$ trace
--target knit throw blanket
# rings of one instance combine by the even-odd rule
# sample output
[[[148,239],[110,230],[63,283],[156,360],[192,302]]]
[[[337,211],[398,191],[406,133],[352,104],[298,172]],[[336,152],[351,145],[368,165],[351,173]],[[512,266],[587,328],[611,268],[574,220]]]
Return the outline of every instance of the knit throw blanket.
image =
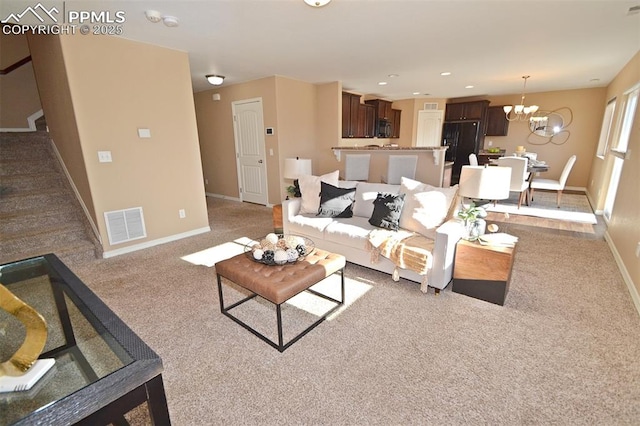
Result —
[[[396,267],[392,275],[394,280],[398,281],[399,277],[398,268],[407,269],[415,272],[423,277],[420,290],[426,293],[428,285],[427,279],[428,273],[432,266],[433,262],[432,252],[434,247],[434,240],[425,237],[419,234],[403,230],[393,231],[382,229],[375,229],[370,232],[368,237],[367,248],[371,253],[371,259],[372,263],[377,263],[380,255],[384,256],[393,262]]]

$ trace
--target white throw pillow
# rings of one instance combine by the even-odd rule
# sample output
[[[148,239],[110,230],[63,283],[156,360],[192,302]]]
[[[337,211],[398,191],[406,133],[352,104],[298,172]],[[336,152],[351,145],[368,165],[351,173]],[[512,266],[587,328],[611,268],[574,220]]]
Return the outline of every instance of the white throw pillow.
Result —
[[[436,187],[410,179],[402,177],[399,193],[406,193],[405,202],[400,219],[400,227],[410,231],[419,233],[429,238],[435,239],[435,229],[443,223],[448,216],[449,210],[456,197],[458,189],[457,185],[447,188]]]
[[[401,186],[381,183],[359,182],[356,188],[356,193],[353,214],[360,217],[370,218],[374,209],[374,205],[373,203],[376,199],[379,192],[382,193],[384,192],[396,194]]]
[[[303,175],[298,178],[298,181],[302,198],[300,212],[302,214],[317,214],[319,209],[320,203],[321,182],[324,182],[334,186],[338,186],[339,172],[338,170],[321,176]]]

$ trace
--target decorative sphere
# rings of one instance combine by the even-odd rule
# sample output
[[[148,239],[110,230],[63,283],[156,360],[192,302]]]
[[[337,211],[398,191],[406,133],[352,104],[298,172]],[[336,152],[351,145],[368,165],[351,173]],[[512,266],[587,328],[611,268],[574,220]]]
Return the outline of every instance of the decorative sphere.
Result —
[[[272,263],[274,260],[274,251],[272,250],[265,250],[263,254],[263,256],[262,260],[267,263]]]
[[[270,233],[266,235],[265,239],[272,244],[277,244],[278,240],[278,236],[274,233]]]
[[[296,247],[296,249],[300,256],[304,256],[306,253],[306,246],[303,244],[298,244]]]
[[[299,255],[298,251],[296,249],[290,248],[286,250],[287,257],[287,261],[290,262],[294,262],[298,259]]]
[[[253,251],[253,255],[254,259],[258,260],[262,260],[264,252],[262,249],[256,249]]]
[[[283,264],[287,263],[288,259],[288,256],[285,250],[279,250],[281,249],[274,251],[274,262],[277,264]]]

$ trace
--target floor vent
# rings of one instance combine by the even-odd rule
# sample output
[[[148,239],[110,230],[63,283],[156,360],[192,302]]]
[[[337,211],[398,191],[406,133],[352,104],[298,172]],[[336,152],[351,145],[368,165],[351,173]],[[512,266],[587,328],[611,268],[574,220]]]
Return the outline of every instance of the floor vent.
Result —
[[[107,212],[104,213],[110,245],[113,245],[146,237],[146,233],[143,214],[141,206],[129,209]]]
[[[424,110],[438,110],[438,103],[424,103]]]

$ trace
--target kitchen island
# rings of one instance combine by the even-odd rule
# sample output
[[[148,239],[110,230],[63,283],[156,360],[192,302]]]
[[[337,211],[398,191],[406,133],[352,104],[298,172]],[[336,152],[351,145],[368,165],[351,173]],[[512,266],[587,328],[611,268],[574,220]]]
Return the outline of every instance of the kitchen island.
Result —
[[[412,147],[368,145],[366,146],[340,146],[331,148],[337,160],[341,163],[340,170],[340,176],[344,176],[344,155],[349,153],[358,154],[371,154],[369,169],[369,182],[382,182],[382,177],[386,174],[388,161],[390,155],[416,155],[418,158],[415,176],[415,180],[439,187],[443,186],[445,167],[445,154],[447,147]]]

